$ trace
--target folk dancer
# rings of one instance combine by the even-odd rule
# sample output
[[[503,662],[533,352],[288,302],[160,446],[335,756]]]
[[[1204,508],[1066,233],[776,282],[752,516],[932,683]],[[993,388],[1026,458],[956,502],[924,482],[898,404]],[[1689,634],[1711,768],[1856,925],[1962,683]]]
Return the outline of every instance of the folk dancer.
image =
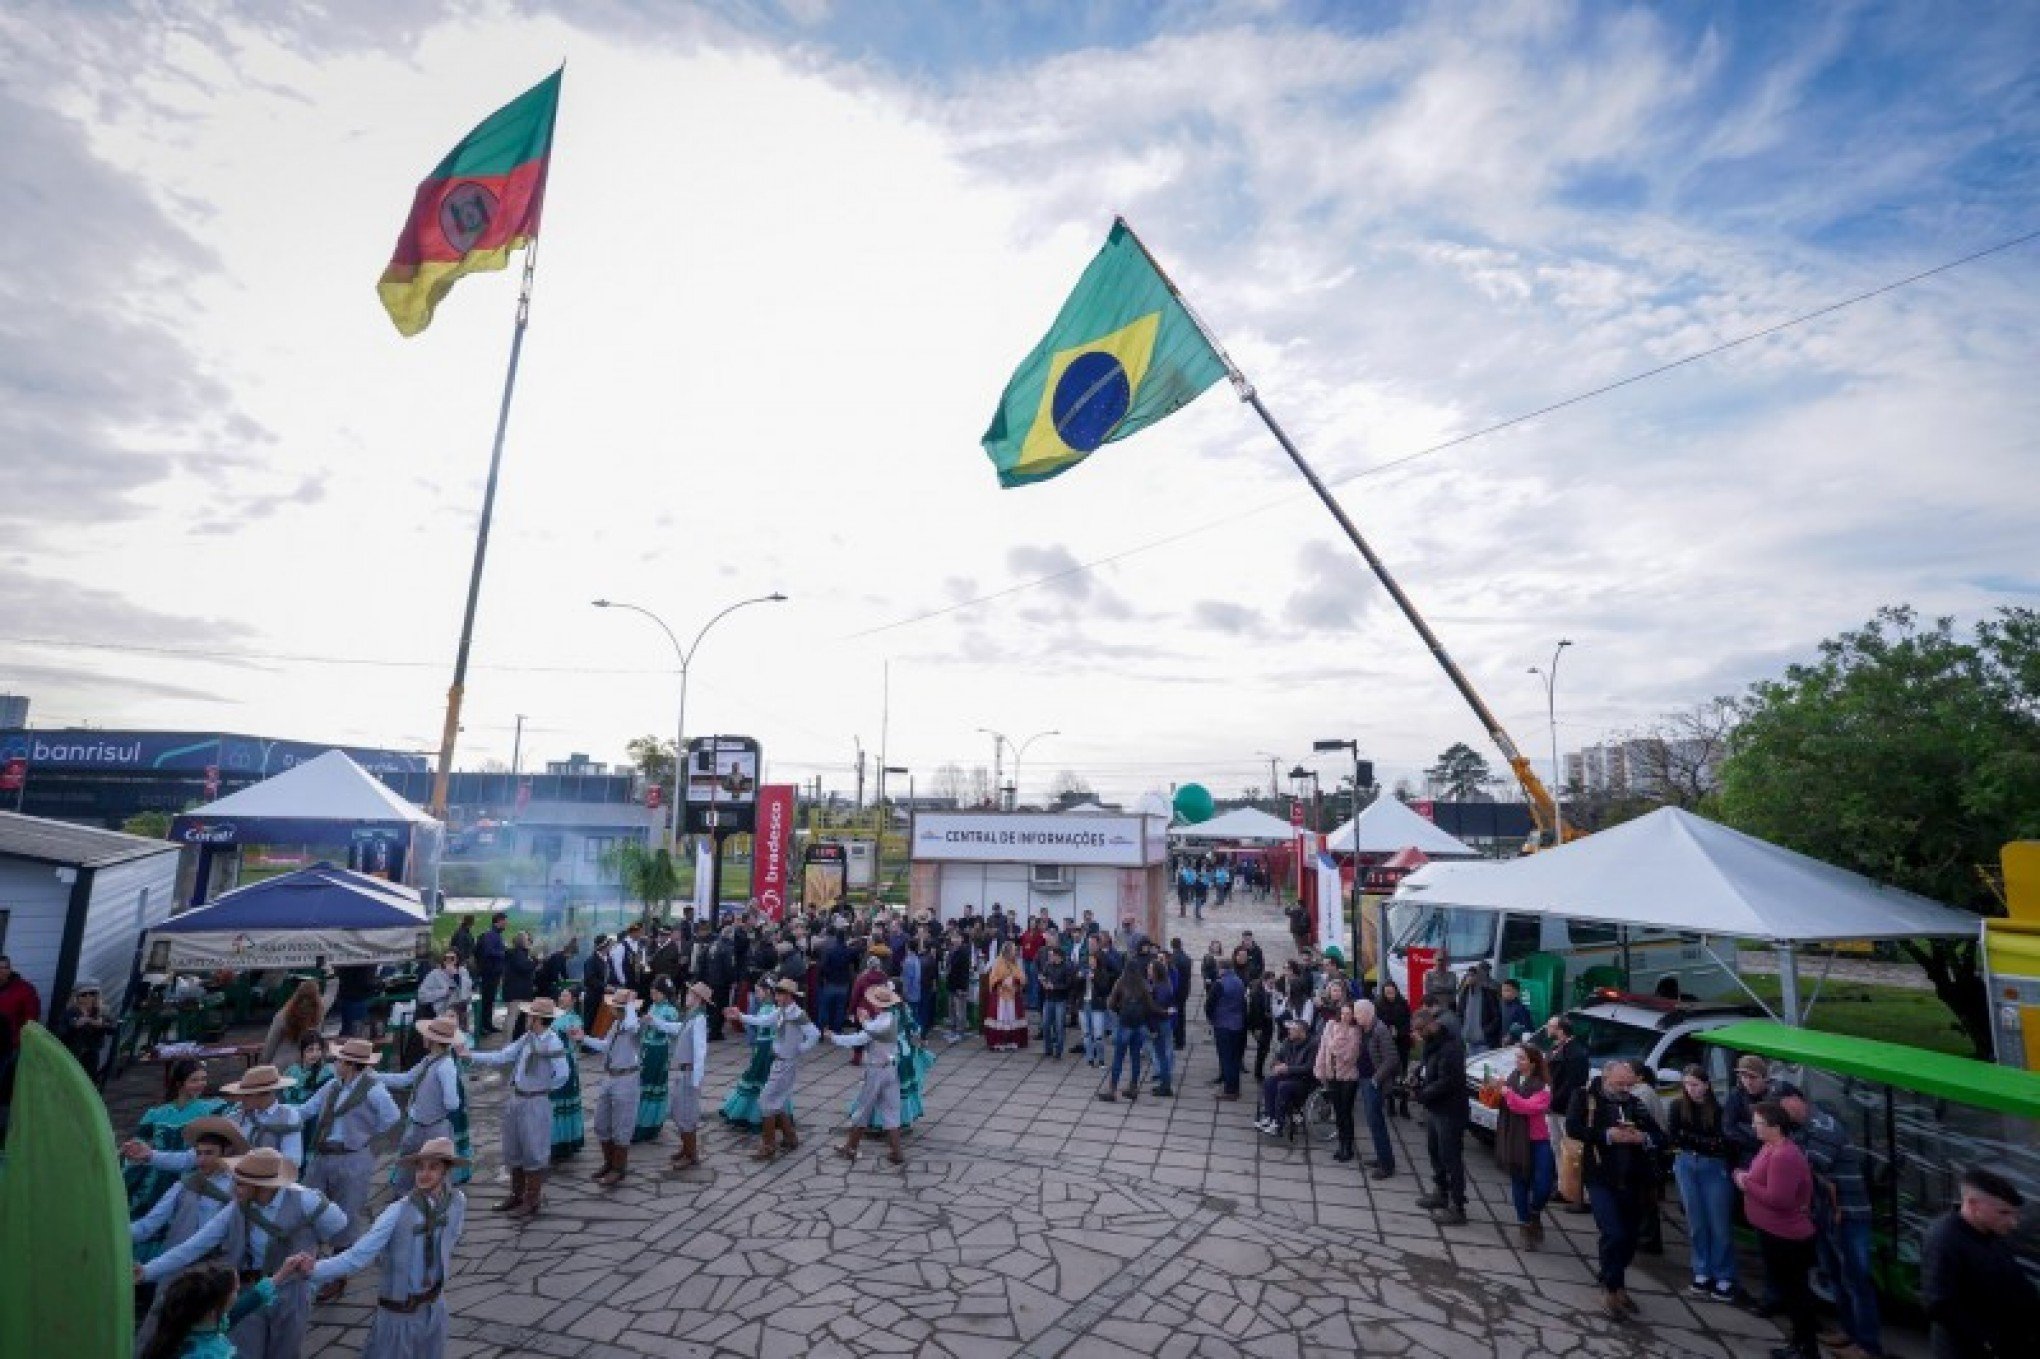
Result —
[[[390,1095],[369,1072],[378,1054],[366,1038],[348,1038],[338,1044],[338,1075],[300,1109],[308,1121],[316,1120],[322,1131],[302,1181],[305,1187],[323,1193],[348,1215],[348,1224],[334,1243],[341,1248],[350,1245],[368,1224],[366,1205],[376,1159],[372,1144],[403,1118]],[[319,1303],[336,1300],[345,1284],[338,1280],[316,1296]]]
[[[784,1150],[791,1152],[800,1144],[789,1110],[797,1078],[799,1057],[819,1043],[822,1034],[798,1003],[800,985],[789,977],[781,977],[773,985],[778,1004],[760,1015],[747,1015],[732,1006],[723,1011],[727,1021],[771,1033],[773,1058],[769,1074],[757,1102],[762,1119],[762,1145],[751,1159],[769,1163],[779,1152],[779,1137],[784,1136]]]
[[[859,1031],[848,1035],[830,1035],[830,1041],[841,1047],[866,1050],[863,1083],[850,1111],[850,1123],[847,1141],[836,1151],[854,1163],[868,1124],[875,1123],[884,1133],[888,1147],[888,1161],[895,1165],[904,1165],[900,1131],[901,1115],[900,1079],[896,1064],[902,1035],[898,995],[883,983],[870,988],[865,998],[866,1013],[859,1012]]]
[[[699,1164],[698,1133],[701,1115],[701,1087],[706,1074],[707,1052],[707,1015],[713,992],[705,982],[697,981],[688,985],[686,996],[689,1008],[677,1019],[668,1019],[662,1012],[672,1008],[661,1004],[646,1016],[646,1022],[669,1041],[673,1062],[670,1116],[681,1144],[669,1162],[670,1169],[683,1170]]]
[[[456,1055],[466,1036],[452,1015],[442,1015],[414,1023],[414,1029],[427,1048],[424,1058],[403,1073],[375,1073],[375,1078],[385,1090],[409,1089],[412,1093],[396,1160],[388,1180],[400,1195],[412,1189],[411,1165],[404,1159],[435,1138],[451,1138],[457,1146],[465,1146],[468,1136],[468,1118],[464,1086]],[[464,1159],[454,1181],[460,1183],[468,1173]]]
[[[770,1074],[773,1058],[773,1033],[768,1026],[750,1026],[747,1036],[750,1046],[750,1059],[720,1110],[721,1117],[746,1132],[756,1131],[762,1126],[763,1118],[758,1105],[759,1097]],[[776,1010],[776,993],[762,987],[754,989],[750,1013],[754,1016],[763,1016]],[[710,1041],[714,1041],[722,1011],[713,1008],[713,990],[711,990]],[[796,1112],[790,1101],[785,1111],[791,1120]]]
[[[297,1184],[295,1166],[275,1148],[255,1147],[237,1159],[232,1170],[235,1205],[214,1215],[181,1245],[136,1268],[137,1282],[158,1283],[217,1251],[247,1285],[266,1275],[277,1275],[274,1304],[241,1318],[229,1332],[235,1354],[242,1359],[298,1359],[310,1317],[311,1287],[302,1277],[283,1279],[285,1262],[335,1239],[347,1226],[346,1214],[322,1194]]]
[[[609,1189],[625,1179],[630,1144],[641,1095],[642,1050],[645,1030],[639,1013],[640,999],[631,989],[609,991],[603,1000],[618,1017],[605,1038],[581,1033],[581,1046],[604,1055],[604,1083],[595,1100],[593,1125],[604,1156],[602,1166],[591,1176],[598,1186]]]
[[[171,1180],[170,1186],[146,1214],[130,1223],[131,1240],[135,1258],[142,1261],[181,1245],[234,1200],[231,1162],[227,1158],[247,1150],[248,1145],[238,1126],[220,1116],[201,1116],[182,1125],[180,1139],[196,1154],[194,1169]],[[137,1328],[137,1350],[145,1349],[159,1322],[168,1288],[157,1288],[152,1303]]]
[[[578,1062],[569,1062],[567,1082],[551,1094],[552,1115],[550,1159],[554,1165],[573,1158],[583,1148],[585,1137],[585,1117]],[[577,989],[569,985],[558,992],[559,1012],[550,1026],[571,1047],[573,1034],[585,1027]],[[457,1177],[465,1177],[469,1172],[463,1169],[455,1172]]]
[[[303,1107],[328,1083],[337,1077],[337,1070],[323,1035],[315,1029],[307,1032],[299,1039],[299,1060],[284,1071],[285,1076],[295,1084],[281,1093],[279,1099],[285,1105]],[[308,1115],[301,1131],[306,1144],[315,1146],[319,1139],[317,1119]]]
[[[670,1087],[672,1055],[666,1024],[677,1024],[681,1013],[674,1004],[675,985],[669,977],[655,977],[651,983],[652,1002],[639,1016],[645,1025],[640,1076],[640,1098],[629,1143],[656,1142],[667,1116],[671,1095]],[[664,1024],[652,1024],[653,1019],[661,1020]]]
[[[565,1042],[548,1027],[558,1013],[555,1001],[542,997],[519,1005],[533,1023],[523,1034],[500,1050],[472,1052],[470,1060],[479,1066],[508,1067],[511,1071],[509,1093],[501,1117],[503,1161],[511,1176],[510,1195],[491,1209],[524,1220],[536,1217],[541,1209],[543,1188],[550,1164],[551,1093],[565,1083],[573,1062]]]
[[[208,1094],[209,1073],[204,1063],[192,1058],[178,1058],[169,1063],[166,1074],[166,1102],[144,1111],[134,1137],[158,1150],[177,1151],[189,1145],[183,1133],[190,1122],[197,1119],[217,1117],[232,1108],[229,1102]],[[178,1180],[175,1171],[132,1163],[124,1171],[128,1189],[128,1209],[132,1218],[147,1214]]]
[[[233,1099],[237,1107],[226,1116],[239,1128],[251,1148],[265,1148],[277,1150],[296,1169],[303,1161],[302,1127],[304,1119],[299,1108],[279,1103],[279,1095],[291,1088],[291,1082],[272,1066],[258,1066],[250,1068],[239,1081],[223,1087],[220,1093]],[[197,1162],[191,1150],[158,1151],[132,1139],[121,1148],[127,1160],[179,1174],[191,1170]]]
[[[415,1188],[381,1212],[372,1226],[349,1248],[314,1264],[310,1256],[298,1256],[294,1263],[309,1270],[311,1282],[333,1288],[351,1275],[381,1263],[378,1302],[362,1353],[364,1359],[441,1359],[446,1347],[448,1319],[442,1293],[465,1222],[466,1196],[450,1184],[452,1170],[467,1164],[450,1139],[439,1136],[404,1157]]]

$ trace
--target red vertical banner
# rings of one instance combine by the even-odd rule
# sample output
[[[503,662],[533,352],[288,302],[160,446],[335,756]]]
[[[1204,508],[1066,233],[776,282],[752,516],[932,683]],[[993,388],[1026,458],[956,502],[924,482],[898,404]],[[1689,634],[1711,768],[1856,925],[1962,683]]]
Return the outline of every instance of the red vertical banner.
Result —
[[[774,921],[782,920],[788,895],[795,792],[794,785],[772,784],[759,786],[756,805],[756,828],[753,839],[753,876],[752,895],[762,913]]]
[[[20,791],[25,789],[28,773],[28,762],[25,758],[15,757],[0,763],[0,791]]]

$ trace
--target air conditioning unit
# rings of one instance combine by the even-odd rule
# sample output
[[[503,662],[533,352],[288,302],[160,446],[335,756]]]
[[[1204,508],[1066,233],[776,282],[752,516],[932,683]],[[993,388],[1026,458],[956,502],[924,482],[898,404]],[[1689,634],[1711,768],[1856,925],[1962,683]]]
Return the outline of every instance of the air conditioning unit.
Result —
[[[1031,865],[1030,883],[1034,890],[1052,892],[1073,890],[1074,884],[1067,866],[1050,864]]]

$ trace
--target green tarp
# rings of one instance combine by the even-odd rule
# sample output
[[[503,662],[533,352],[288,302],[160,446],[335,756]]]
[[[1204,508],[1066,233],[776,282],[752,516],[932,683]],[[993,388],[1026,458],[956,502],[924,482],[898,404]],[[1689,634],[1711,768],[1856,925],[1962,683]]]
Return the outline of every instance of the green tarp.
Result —
[[[2040,1121],[2040,1074],[1902,1045],[1795,1028],[1768,1021],[1746,1021],[1699,1034],[1704,1042],[1887,1085],[1970,1106]]]

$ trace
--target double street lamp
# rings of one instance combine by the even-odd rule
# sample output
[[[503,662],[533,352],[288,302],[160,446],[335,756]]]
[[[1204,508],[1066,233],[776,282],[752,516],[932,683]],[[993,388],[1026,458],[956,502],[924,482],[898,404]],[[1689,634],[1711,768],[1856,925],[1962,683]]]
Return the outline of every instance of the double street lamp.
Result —
[[[788,596],[776,591],[768,595],[744,599],[727,606],[704,624],[689,646],[683,648],[670,628],[657,614],[641,606],[624,602],[599,599],[592,601],[593,607],[621,609],[639,614],[653,621],[668,638],[679,660],[680,686],[670,810],[672,820],[667,846],[677,854],[683,820],[684,761],[686,754],[685,725],[688,679],[691,663],[708,631],[720,620],[736,610],[755,604],[785,602]]]
[[[1556,645],[1548,668],[1536,666],[1529,667],[1527,672],[1541,677],[1547,696],[1547,713],[1550,737],[1552,776],[1552,794],[1555,820],[1552,847],[1564,845],[1563,792],[1565,784],[1560,767],[1558,737],[1555,713],[1555,691],[1559,662],[1564,650],[1573,644],[1569,639],[1561,639]]]
[[[1002,747],[1012,747],[1014,751],[1013,798],[1013,809],[1018,807],[1021,763],[1027,748],[1035,741],[1044,737],[1062,735],[1059,730],[1052,729],[1035,733],[1017,744],[1002,733],[987,727],[979,727],[979,733],[992,735],[995,739],[994,793],[995,801],[1003,796],[999,786],[1000,758]]]
[[[1372,762],[1360,759],[1360,747],[1357,739],[1320,739],[1313,742],[1313,751],[1321,753],[1348,750],[1352,756],[1352,785],[1351,818],[1349,825],[1350,848],[1353,859],[1353,880],[1350,905],[1351,927],[1353,939],[1353,960],[1357,977],[1362,867],[1359,860],[1358,822],[1362,788],[1372,784]]]

